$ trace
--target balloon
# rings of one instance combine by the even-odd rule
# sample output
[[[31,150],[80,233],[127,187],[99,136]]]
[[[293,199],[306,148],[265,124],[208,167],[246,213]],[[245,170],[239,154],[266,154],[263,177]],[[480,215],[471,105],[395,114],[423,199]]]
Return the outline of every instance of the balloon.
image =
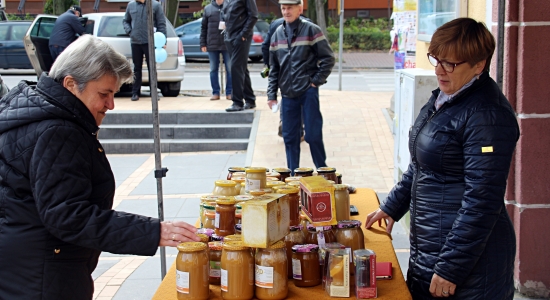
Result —
[[[165,61],[167,58],[167,51],[163,48],[155,48],[155,60],[157,63],[161,63]]]
[[[162,48],[166,43],[166,38],[164,34],[160,32],[155,32],[154,35],[154,44],[155,48]]]

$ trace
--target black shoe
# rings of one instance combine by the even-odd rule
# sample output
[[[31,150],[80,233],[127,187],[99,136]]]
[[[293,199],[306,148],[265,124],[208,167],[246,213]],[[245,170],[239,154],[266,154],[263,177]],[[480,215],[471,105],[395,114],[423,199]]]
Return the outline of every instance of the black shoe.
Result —
[[[137,94],[133,94],[131,98],[131,101],[138,101],[139,99],[139,95]]]
[[[239,105],[232,104],[230,107],[226,108],[226,112],[231,112],[242,111],[243,109],[243,107],[241,106],[237,106]]]
[[[245,111],[247,109],[252,109],[256,108],[256,105],[251,103],[245,103],[244,107]]]

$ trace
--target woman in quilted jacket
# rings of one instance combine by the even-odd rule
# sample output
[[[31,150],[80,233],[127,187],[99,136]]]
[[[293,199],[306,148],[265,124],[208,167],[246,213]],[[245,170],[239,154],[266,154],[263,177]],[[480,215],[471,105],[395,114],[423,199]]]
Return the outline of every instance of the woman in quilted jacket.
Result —
[[[428,59],[435,68],[439,86],[433,93],[427,104],[422,108],[410,132],[409,145],[411,160],[408,169],[377,210],[368,215],[365,227],[370,228],[374,222],[384,218],[388,221],[387,231],[391,233],[392,225],[410,210],[410,254],[407,283],[413,299],[431,299],[435,297],[447,297],[451,299],[514,299],[513,273],[516,243],[514,229],[504,204],[504,196],[511,160],[520,133],[513,108],[489,75],[489,66],[495,47],[495,40],[483,23],[467,18],[460,18],[451,21],[438,28],[434,34],[429,48]]]
[[[126,59],[104,42],[90,35],[84,35],[69,46],[56,60],[49,74],[42,74],[36,86],[22,80],[0,102],[0,299],[92,299],[94,286],[91,275],[97,265],[101,250],[119,254],[154,255],[159,246],[176,246],[180,241],[199,240],[192,225],[181,222],[161,222],[157,219],[112,210],[115,187],[115,180],[105,153],[97,138],[99,127],[107,111],[114,108],[114,94],[124,82],[131,80],[132,70]]]

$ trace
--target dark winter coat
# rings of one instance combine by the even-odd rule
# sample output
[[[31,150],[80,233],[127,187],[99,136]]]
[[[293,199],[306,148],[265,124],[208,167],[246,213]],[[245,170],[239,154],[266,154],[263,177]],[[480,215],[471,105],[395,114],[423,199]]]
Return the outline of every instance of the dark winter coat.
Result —
[[[59,16],[56,20],[49,41],[49,45],[55,45],[65,47],[69,45],[79,37],[76,35],[81,35],[85,32],[85,28],[79,20],[79,18],[75,15],[73,10],[69,9],[64,13]]]
[[[160,239],[160,222],[156,219],[111,210],[115,189],[114,177],[104,151],[97,138],[98,127],[92,115],[83,103],[61,85],[43,74],[35,87],[26,82],[19,83],[0,102],[0,299],[92,299],[94,289],[91,274],[95,269],[101,251],[123,254],[155,255]]]
[[[142,3],[138,1],[132,1],[128,3],[123,21],[123,26],[126,33],[130,35],[131,44],[148,44],[148,35],[147,12],[147,2]],[[166,19],[161,4],[155,0],[151,0],[152,2],[154,28],[155,26],[157,32],[163,33],[165,37],[167,36],[166,23]]]
[[[226,30],[225,28],[224,40],[231,41],[242,38],[251,39],[253,35],[254,27],[258,19],[258,11],[255,0],[224,0],[224,4],[222,10],[222,18],[225,22]]]
[[[436,111],[434,104],[440,89],[435,90],[430,100],[421,110],[410,132],[409,143],[411,162],[401,181],[394,187],[380,208],[397,221],[409,210],[411,214],[410,233],[411,248],[407,282],[414,299],[430,299],[429,286],[434,272],[443,278],[457,285],[455,296],[447,299],[513,299],[513,275],[516,244],[513,226],[505,208],[504,197],[506,182],[514,149],[519,136],[519,129],[513,108],[494,82],[485,71],[473,84]]]
[[[220,19],[221,21],[220,12],[220,6],[213,0],[211,4],[207,5],[204,9],[204,12],[201,25],[200,44],[201,47],[207,47],[207,51],[226,51],[223,34],[220,33],[223,32],[219,29]]]

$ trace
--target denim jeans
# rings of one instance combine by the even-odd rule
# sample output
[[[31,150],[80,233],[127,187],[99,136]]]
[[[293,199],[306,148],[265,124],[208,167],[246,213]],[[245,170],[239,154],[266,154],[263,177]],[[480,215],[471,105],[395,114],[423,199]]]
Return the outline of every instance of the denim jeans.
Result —
[[[287,98],[283,97],[281,105],[282,115],[282,133],[285,146],[287,161],[287,165],[292,171],[299,166],[300,158],[300,139],[302,128],[302,121],[303,121],[305,133],[305,141],[309,144],[312,158],[316,168],[322,167],[326,166],[326,154],[324,146],[322,134],[323,120],[320,110],[319,99],[319,92],[318,88],[310,87],[307,91],[299,97],[293,98]]]
[[[213,92],[211,93],[214,95],[220,95],[219,72],[219,66],[220,62],[219,55],[222,54],[225,67],[226,71],[226,95],[232,95],[232,82],[230,70],[230,59],[229,55],[227,51],[208,51],[209,60],[210,64],[210,79]]]

